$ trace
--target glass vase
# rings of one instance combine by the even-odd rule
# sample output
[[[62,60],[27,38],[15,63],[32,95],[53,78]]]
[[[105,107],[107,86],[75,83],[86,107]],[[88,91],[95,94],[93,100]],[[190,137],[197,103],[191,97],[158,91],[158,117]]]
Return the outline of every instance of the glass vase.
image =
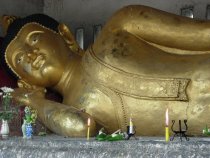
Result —
[[[9,128],[8,121],[6,120],[2,120],[1,131],[0,132],[2,136],[3,139],[7,139],[9,134]]]
[[[31,124],[29,123],[27,123],[26,126],[26,137],[27,139],[31,139],[33,135],[33,128]]]

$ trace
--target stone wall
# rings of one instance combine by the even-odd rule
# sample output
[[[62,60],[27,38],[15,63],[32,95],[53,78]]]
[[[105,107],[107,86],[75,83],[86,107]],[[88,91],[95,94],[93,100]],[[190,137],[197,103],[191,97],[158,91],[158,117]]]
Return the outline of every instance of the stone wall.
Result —
[[[35,13],[42,13],[44,8],[44,1],[42,0],[0,0],[0,16],[5,15],[3,14],[10,15],[14,15],[22,17],[23,16],[29,15]],[[3,34],[2,28],[0,25],[0,36],[4,35]]]
[[[194,18],[199,19],[205,19],[206,15],[206,8],[208,4],[210,4],[209,0],[148,0],[17,0],[19,1],[11,0],[0,0],[0,15],[7,14],[11,15],[24,16],[29,15],[33,13],[44,13],[49,15],[53,17],[57,20],[66,24],[70,27],[74,34],[77,28],[84,28],[84,44],[85,44],[84,48],[88,48],[86,47],[93,42],[93,25],[103,25],[107,20],[115,11],[124,6],[132,4],[138,4],[150,6],[159,9],[176,14],[180,14],[180,9],[190,6],[194,6]],[[2,29],[0,25],[0,36],[2,36]]]

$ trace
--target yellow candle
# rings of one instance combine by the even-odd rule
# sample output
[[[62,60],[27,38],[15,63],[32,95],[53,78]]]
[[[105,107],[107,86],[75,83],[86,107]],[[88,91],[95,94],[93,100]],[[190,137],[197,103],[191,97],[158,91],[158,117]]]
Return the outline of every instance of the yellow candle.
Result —
[[[165,141],[168,142],[169,140],[169,136],[170,138],[169,133],[169,127],[168,129],[169,123],[169,119],[168,108],[167,108],[165,116],[166,117],[165,128]]]
[[[88,118],[87,125],[87,140],[89,140],[90,134],[90,118]]]
[[[167,127],[165,127],[165,141],[168,142],[169,140],[169,128]]]

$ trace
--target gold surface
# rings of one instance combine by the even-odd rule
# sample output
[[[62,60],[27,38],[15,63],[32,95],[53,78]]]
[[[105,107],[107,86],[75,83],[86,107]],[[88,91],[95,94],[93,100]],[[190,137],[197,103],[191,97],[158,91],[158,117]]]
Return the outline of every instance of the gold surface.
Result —
[[[115,131],[120,128],[125,131],[129,121],[129,116],[132,114],[133,121],[137,135],[145,135],[149,136],[164,135],[165,109],[169,108],[169,117],[174,120],[187,119],[189,128],[188,134],[193,135],[201,135],[202,130],[205,125],[210,123],[210,119],[209,115],[210,109],[210,51],[210,22],[191,19],[175,15],[144,6],[128,6],[115,13],[109,20],[93,45],[84,53],[75,41],[72,34],[64,24],[59,25],[59,34],[52,31],[36,23],[30,23],[24,26],[19,32],[15,39],[11,42],[7,48],[5,57],[8,64],[13,71],[23,80],[19,82],[22,88],[17,89],[14,95],[18,100],[25,104],[29,105],[38,110],[38,116],[46,126],[56,133],[69,136],[86,136],[87,130],[87,119],[91,117],[90,135],[96,135],[96,124],[104,127],[110,133]],[[62,94],[63,98],[63,104],[47,100],[44,97],[43,88],[50,87]],[[27,93],[27,97],[23,96]]]
[[[5,35],[7,32],[8,26],[12,23],[13,23],[14,20],[18,18],[18,17],[15,16],[3,15],[1,19],[0,18],[0,23],[2,26],[4,33]]]

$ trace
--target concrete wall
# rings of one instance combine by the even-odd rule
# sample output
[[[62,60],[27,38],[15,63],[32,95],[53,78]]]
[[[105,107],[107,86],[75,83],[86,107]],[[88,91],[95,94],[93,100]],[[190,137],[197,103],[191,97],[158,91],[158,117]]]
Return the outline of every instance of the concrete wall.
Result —
[[[0,0],[0,16],[5,15],[3,14],[9,15],[24,16],[29,15],[35,13],[42,13],[43,11],[44,5],[44,1],[42,0]],[[0,36],[4,35],[3,34],[2,32],[2,28],[0,25]]]
[[[206,8],[207,4],[210,4],[210,0],[44,0],[44,13],[45,13],[53,17],[59,21],[66,23],[71,29],[75,34],[75,29],[81,27],[85,28],[85,49],[93,40],[93,25],[104,24],[107,19],[117,10],[122,7],[131,4],[138,4],[150,6],[159,9],[176,14],[180,14],[180,8],[191,6],[194,6],[194,18],[201,19],[205,19],[206,12]]]

